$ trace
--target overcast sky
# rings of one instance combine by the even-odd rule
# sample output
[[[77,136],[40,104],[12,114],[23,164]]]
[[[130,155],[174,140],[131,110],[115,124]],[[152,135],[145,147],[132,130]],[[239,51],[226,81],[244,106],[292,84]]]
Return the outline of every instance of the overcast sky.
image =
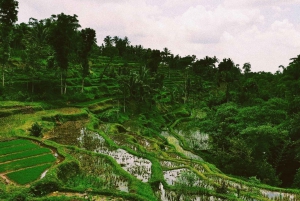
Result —
[[[215,56],[220,59],[229,58],[241,66],[246,62],[250,62],[252,66],[252,71],[262,71],[275,72],[279,65],[287,66],[290,58],[296,57],[300,52],[300,0],[175,0],[19,0],[19,23],[28,21],[30,17],[41,19],[49,18],[53,14],[64,13],[70,15],[77,14],[82,28],[90,27],[96,30],[99,46],[106,35],[123,37],[127,36],[133,45],[141,45],[145,48],[152,48],[161,50],[165,47],[169,48],[173,54],[183,56],[195,54],[198,59],[208,56]]]

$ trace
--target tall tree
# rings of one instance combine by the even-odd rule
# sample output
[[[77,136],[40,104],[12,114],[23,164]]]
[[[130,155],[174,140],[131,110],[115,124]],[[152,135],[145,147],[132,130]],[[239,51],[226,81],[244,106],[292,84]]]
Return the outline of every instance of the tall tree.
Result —
[[[245,74],[247,74],[251,72],[251,65],[248,61],[248,63],[246,63],[243,65],[244,73]]]
[[[21,24],[16,24],[13,29],[13,34],[11,44],[12,51],[11,54],[13,56],[21,56],[18,53],[23,50],[25,49],[24,44],[22,42],[23,39],[29,29],[28,25],[25,23],[19,23]]]
[[[103,50],[103,54],[104,56],[108,56],[110,59],[110,61],[111,63],[114,57],[119,55],[119,53],[118,49],[114,46],[113,47],[113,43],[119,43],[117,42],[121,39],[120,38],[116,36],[113,38],[110,36],[106,36],[104,39],[104,44],[102,48]]]
[[[167,65],[165,64],[169,63],[170,58],[169,56],[171,55],[171,51],[166,47],[164,49],[163,47],[163,52],[161,52],[162,58],[163,63],[164,61],[164,65]],[[168,76],[170,79],[170,65],[168,65]]]
[[[113,46],[113,42],[114,40],[118,40],[118,37],[113,39],[112,40],[111,35],[110,37],[109,35],[105,37],[104,40],[105,47],[109,47]]]
[[[52,21],[52,27],[51,25],[49,40],[50,38],[50,43],[53,47],[54,50],[56,54],[55,55],[57,62],[61,70],[61,94],[65,94],[66,92],[67,85],[66,84],[67,72],[69,64],[69,58],[71,54],[74,49],[75,42],[74,41],[74,37],[75,39],[77,29],[80,27],[77,17],[77,15],[69,16],[71,15],[66,15],[62,13],[58,15],[52,15],[51,19]]]
[[[34,86],[36,78],[41,79],[45,79],[45,76],[40,76],[37,74],[42,74],[42,67],[45,67],[44,62],[46,60],[53,57],[54,53],[53,49],[51,47],[48,43],[49,31],[49,25],[46,20],[39,20],[32,18],[30,18],[28,23],[27,28],[22,40],[22,45],[24,46],[24,50],[22,51],[22,55],[21,57],[24,61],[26,69],[30,76],[31,86],[31,91],[34,92]]]
[[[195,73],[200,75],[205,78],[209,78],[210,79],[214,77],[216,65],[219,61],[216,57],[217,56],[211,57],[207,56],[202,59],[198,60],[197,61],[193,63],[193,70]]]
[[[96,31],[90,28],[85,28],[87,29],[82,29],[80,33],[81,38],[80,45],[80,50],[79,54],[81,62],[82,70],[82,93],[84,89],[84,81],[85,77],[89,75],[89,66],[88,57],[94,43],[95,45],[96,41]]]
[[[116,44],[116,48],[117,48],[119,52],[119,56],[124,57],[125,54],[127,50],[127,48],[130,43],[129,39],[127,39],[129,38],[125,36],[124,39],[119,38],[119,39]]]
[[[161,62],[161,54],[159,50],[152,50],[151,55],[147,62],[147,66],[150,70],[151,73],[156,73],[160,62]]]
[[[4,87],[5,83],[5,79],[4,70],[6,64],[10,56],[10,48],[11,36],[11,32],[15,23],[18,19],[18,15],[17,17],[18,12],[17,10],[18,6],[18,2],[14,0],[0,0],[0,33],[1,37],[0,42],[0,61],[2,65],[2,86]]]
[[[229,58],[230,59],[224,59],[219,63],[218,67],[218,71],[219,83],[224,82],[226,83],[226,98],[227,102],[229,102],[230,96],[230,88],[234,81],[238,80],[240,73],[241,73],[239,67],[238,69],[238,65],[235,65],[233,61]]]
[[[163,52],[161,53],[162,57],[162,59],[164,62],[168,62],[169,55],[171,55],[171,51],[166,47],[164,49],[163,47]]]

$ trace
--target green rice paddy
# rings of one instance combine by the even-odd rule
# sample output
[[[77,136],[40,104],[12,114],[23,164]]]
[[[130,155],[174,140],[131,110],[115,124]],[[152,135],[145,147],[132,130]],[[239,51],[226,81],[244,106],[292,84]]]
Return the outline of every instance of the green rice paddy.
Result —
[[[49,150],[51,149],[43,148],[37,148],[37,149],[22,151],[24,152],[19,152],[7,155],[1,156],[0,157],[0,163],[1,163],[18,159],[20,159],[24,158],[38,155],[52,152]]]
[[[30,167],[41,164],[51,162],[53,162],[57,159],[51,154],[46,154],[48,155],[43,155],[35,157],[25,158],[20,160],[14,161],[8,163],[4,163],[0,164],[0,173],[13,170],[17,170],[23,168]]]
[[[21,139],[15,139],[17,140],[5,141],[0,142],[0,174],[7,176],[10,180],[22,185],[32,182],[38,179],[44,171],[51,167],[55,163],[56,159],[49,148],[42,147],[35,143],[29,140]]]
[[[32,149],[38,148],[39,146],[33,143],[29,143],[27,144],[22,144],[10,147],[5,147],[0,149],[0,155],[12,154],[13,153],[20,152]]]
[[[0,142],[0,149],[4,147],[8,147],[16,145],[30,143],[30,141],[22,139],[18,139],[16,140],[6,141]]]
[[[24,169],[10,173],[9,172],[6,176],[11,180],[19,184],[23,185],[34,181],[41,176],[42,173],[47,169],[51,167],[51,164],[44,164],[42,165]]]

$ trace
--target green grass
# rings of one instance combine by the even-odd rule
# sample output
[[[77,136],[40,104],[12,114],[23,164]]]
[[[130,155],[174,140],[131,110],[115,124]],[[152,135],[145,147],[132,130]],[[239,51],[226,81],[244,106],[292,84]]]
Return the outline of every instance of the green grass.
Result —
[[[10,173],[9,172],[6,176],[11,180],[19,184],[23,185],[34,181],[40,177],[43,172],[47,169],[51,167],[51,164],[44,164],[44,165],[28,168]]]
[[[73,177],[68,179],[66,183],[66,186],[73,188],[80,188],[84,189],[91,188],[101,189],[105,187],[103,179],[97,176],[85,174],[78,174],[80,175],[76,175]]]
[[[39,155],[47,153],[50,153],[51,151],[50,149],[46,148],[39,148],[37,149],[31,150],[27,150],[23,152],[20,152],[7,155],[1,156],[0,157],[0,163],[1,163],[18,159],[20,159],[33,156]]]
[[[37,102],[33,103],[32,102],[28,102],[12,101],[1,101],[1,106],[0,108],[9,107],[27,106],[35,106],[37,107],[42,106],[46,106],[46,104]]]
[[[20,152],[27,150],[34,149],[39,147],[38,145],[33,143],[29,141],[27,142],[23,142],[26,144],[20,144],[15,146],[9,147],[5,147],[0,149],[0,155],[4,155],[13,153]]]
[[[8,163],[0,164],[0,172],[12,171],[37,165],[45,163],[48,163],[53,162],[57,159],[51,154],[45,154],[47,155],[42,155],[40,156],[27,158],[15,161],[10,162]]]
[[[28,140],[21,139],[17,139],[17,140],[6,141],[0,142],[0,149],[2,148],[16,145],[28,143]]]

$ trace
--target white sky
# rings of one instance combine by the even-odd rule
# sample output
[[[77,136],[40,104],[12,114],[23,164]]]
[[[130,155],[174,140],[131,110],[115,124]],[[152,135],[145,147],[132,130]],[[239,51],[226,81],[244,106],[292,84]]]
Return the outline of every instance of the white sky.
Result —
[[[70,15],[77,14],[82,28],[90,27],[96,30],[99,46],[106,35],[123,37],[127,36],[133,45],[141,45],[145,48],[152,48],[161,50],[165,47],[169,48],[174,55],[185,56],[195,54],[198,59],[208,56],[215,56],[221,60],[225,58],[231,58],[237,64],[241,66],[246,62],[250,62],[252,66],[252,71],[262,71],[275,72],[279,65],[287,66],[290,59],[300,54],[300,0],[175,0],[19,0],[19,23],[28,21],[31,16],[39,20],[48,18],[53,14],[64,13]]]

